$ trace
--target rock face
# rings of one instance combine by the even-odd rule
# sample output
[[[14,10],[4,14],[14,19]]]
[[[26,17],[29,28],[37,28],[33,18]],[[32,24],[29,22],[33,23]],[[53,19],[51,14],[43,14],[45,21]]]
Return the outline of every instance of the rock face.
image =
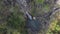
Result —
[[[57,2],[56,2],[59,6],[60,4],[60,0],[57,0]]]

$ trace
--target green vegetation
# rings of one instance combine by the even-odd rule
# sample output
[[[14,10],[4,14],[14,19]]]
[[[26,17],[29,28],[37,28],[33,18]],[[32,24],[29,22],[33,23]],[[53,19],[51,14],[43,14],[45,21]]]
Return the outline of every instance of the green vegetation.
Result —
[[[46,0],[36,0],[37,3],[42,3]]]
[[[60,25],[59,24],[60,22],[56,20],[52,20],[54,21],[50,24],[50,27],[47,33],[48,34],[59,34],[60,32]]]
[[[26,20],[25,21],[24,14],[20,10],[19,6],[17,5],[14,7],[13,6],[8,6],[8,7],[7,6],[4,6],[4,4],[2,3],[2,0],[0,0],[0,20],[2,20],[0,21],[1,24],[0,24],[0,34],[22,34],[23,33],[23,34],[27,34],[26,29],[24,27],[26,22]],[[38,5],[38,4],[41,4],[40,6],[42,7],[36,7],[36,6],[34,6],[34,2],[31,3],[32,6],[32,8],[31,8],[31,13],[33,16],[41,15],[45,13],[45,10],[47,14],[51,10],[50,7],[52,7],[49,4],[44,4],[44,2],[45,0],[36,0],[36,4]],[[51,20],[51,24],[50,24],[47,34],[60,34],[60,20],[56,19]],[[8,11],[9,13],[6,12]],[[8,15],[10,13],[10,15]],[[7,18],[5,18],[6,16]],[[57,16],[60,17],[60,16]],[[23,9],[23,10],[25,10]],[[9,12],[9,11],[11,11]],[[5,11],[6,10],[6,11]],[[10,13],[11,12],[11,13]],[[7,16],[6,15],[7,15]],[[57,18],[57,17],[56,17]],[[52,18],[51,18],[52,19]]]

